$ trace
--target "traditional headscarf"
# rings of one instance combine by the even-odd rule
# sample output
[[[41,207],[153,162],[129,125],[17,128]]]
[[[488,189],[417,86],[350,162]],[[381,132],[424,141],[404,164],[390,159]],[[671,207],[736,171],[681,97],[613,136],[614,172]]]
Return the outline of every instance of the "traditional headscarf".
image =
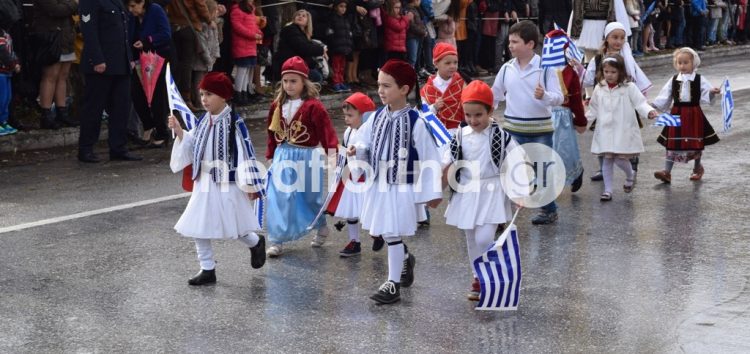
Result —
[[[652,84],[645,74],[636,63],[632,53],[632,50],[627,40],[624,43],[620,53],[624,59],[626,72],[627,74],[639,89],[644,94],[651,88]],[[604,38],[606,42],[607,36],[615,30],[622,30],[627,37],[626,27],[621,22],[611,22],[606,25],[604,32]]]

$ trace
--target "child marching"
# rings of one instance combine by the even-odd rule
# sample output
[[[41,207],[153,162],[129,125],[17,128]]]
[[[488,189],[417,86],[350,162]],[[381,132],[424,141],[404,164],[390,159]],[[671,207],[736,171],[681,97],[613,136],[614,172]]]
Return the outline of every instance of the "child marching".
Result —
[[[320,146],[327,152],[337,150],[338,140],[331,120],[324,106],[318,99],[318,89],[308,78],[309,69],[301,57],[291,57],[282,66],[281,75],[282,81],[275,98],[269,110],[268,125],[267,159],[273,160],[271,167],[267,201],[267,226],[269,239],[272,243],[268,251],[269,257],[279,257],[283,252],[282,243],[300,239],[308,233],[307,228],[314,220],[323,203],[323,168],[325,153],[321,154],[316,147]],[[318,232],[310,244],[314,247],[321,247],[330,233],[324,218],[320,218],[314,227]]]
[[[425,85],[420,92],[421,98],[435,115],[452,134],[455,134],[464,118],[460,100],[462,90],[466,84],[458,72],[458,54],[456,49],[453,45],[446,43],[438,43],[433,50],[433,61],[437,69],[437,73],[429,77]]]
[[[349,181],[342,181],[339,186],[340,198],[334,213],[335,217],[346,219],[348,229],[349,243],[339,252],[342,257],[358,256],[361,252],[360,232],[361,226],[359,222],[364,197],[364,193],[353,188],[348,188],[347,185],[352,186],[358,185],[363,182],[366,177],[361,168],[357,168],[352,162],[356,161],[356,156],[348,156],[350,175]],[[348,97],[345,101],[343,109],[345,121],[348,127],[344,133],[342,143],[344,149],[354,145],[359,140],[360,128],[365,118],[365,113],[372,113],[376,107],[372,100],[365,94],[358,92]],[[379,236],[372,236],[374,242],[372,247],[373,251],[379,251],[384,245],[383,238]]]
[[[403,60],[389,60],[382,67],[378,76],[378,93],[384,105],[360,129],[360,141],[354,146],[349,146],[348,155],[352,155],[369,150],[369,162],[374,172],[373,183],[365,195],[361,218],[362,226],[373,236],[382,235],[388,246],[388,278],[371,298],[382,305],[400,301],[400,288],[412,286],[414,279],[415,256],[407,250],[402,238],[414,236],[417,225],[417,205],[425,204],[433,208],[440,204],[442,196],[440,185],[441,174],[440,157],[436,143],[426,124],[417,111],[408,104],[407,97],[417,84],[415,69]]]
[[[444,184],[448,181],[454,182],[449,174],[456,175],[456,182],[463,186],[470,185],[470,181],[478,181],[474,188],[464,191],[458,190],[452,194],[445,213],[446,223],[465,232],[470,265],[485,252],[493,242],[498,225],[506,223],[512,218],[510,201],[503,188],[500,177],[500,170],[507,153],[519,145],[490,117],[493,111],[493,95],[490,87],[481,81],[473,81],[462,91],[461,98],[466,125],[457,131],[450,144],[450,149],[443,155],[444,171]],[[474,273],[468,298],[473,301],[479,301],[480,282]],[[469,168],[461,168],[461,162],[478,163],[478,175],[472,173]]]
[[[583,82],[584,87],[593,87],[597,85],[604,79],[603,75],[601,62],[604,57],[608,55],[619,54],[623,58],[625,65],[625,69],[628,80],[636,85],[645,96],[652,85],[652,84],[633,57],[631,48],[627,40],[626,28],[619,22],[612,22],[606,25],[604,32],[604,41],[599,53],[589,62]],[[600,168],[595,174],[591,176],[591,181],[602,181],[602,176],[601,166],[603,161],[600,157],[599,162]],[[635,155],[630,159],[633,170],[637,172],[638,164],[638,155]],[[596,122],[590,128],[594,130]],[[637,117],[639,124],[641,126],[640,118]]]
[[[673,65],[679,73],[674,76],[666,83],[653,103],[655,107],[661,111],[667,111],[672,104],[671,114],[680,117],[681,127],[664,127],[657,141],[667,149],[665,166],[664,170],[655,172],[654,176],[665,183],[671,183],[671,172],[674,162],[688,162],[694,159],[694,167],[689,179],[693,181],[701,180],[705,170],[701,163],[704,147],[718,142],[719,138],[706,118],[701,108],[701,104],[708,104],[712,103],[714,96],[720,92],[720,88],[714,88],[707,78],[697,73],[700,62],[700,57],[693,49],[685,47],[675,51],[673,57]]]
[[[195,128],[184,132],[174,115],[169,117],[169,126],[176,134],[170,165],[174,173],[192,163],[193,192],[184,212],[175,226],[175,230],[184,236],[194,238],[201,271],[187,282],[191,285],[204,285],[216,282],[215,267],[211,239],[238,239],[250,248],[252,268],[263,267],[266,258],[264,237],[254,233],[260,228],[255,215],[253,200],[262,194],[263,183],[259,177],[257,164],[247,128],[241,118],[233,112],[227,101],[232,98],[233,88],[231,80],[224,73],[208,73],[199,84],[201,101],[207,112]]]
[[[629,193],[633,190],[635,174],[629,159],[645,150],[635,112],[652,119],[659,114],[648,104],[646,99],[634,83],[626,81],[627,75],[623,58],[619,54],[604,57],[601,63],[604,79],[595,87],[586,117],[590,120],[596,119],[597,123],[591,146],[591,152],[603,158],[602,169],[604,184],[604,191],[600,197],[600,201],[608,201],[612,200],[613,169],[615,164],[626,173],[626,182],[623,188],[625,193]]]

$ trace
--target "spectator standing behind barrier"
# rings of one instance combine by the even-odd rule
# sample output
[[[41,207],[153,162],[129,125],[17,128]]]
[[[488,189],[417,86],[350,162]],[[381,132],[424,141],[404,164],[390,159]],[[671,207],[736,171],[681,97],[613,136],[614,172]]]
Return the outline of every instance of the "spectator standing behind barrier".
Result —
[[[94,144],[98,143],[103,111],[108,112],[109,138],[109,154],[111,160],[135,161],[143,159],[129,153],[126,146],[127,140],[127,123],[131,108],[130,85],[130,72],[133,66],[127,31],[128,16],[122,2],[107,0],[81,0],[79,6],[81,21],[80,25],[84,40],[84,46],[80,65],[85,78],[83,109],[80,116],[81,120],[78,158],[80,162],[95,163],[100,161],[93,151]]]
[[[67,105],[67,85],[71,64],[76,58],[73,45],[75,36],[72,17],[76,12],[79,0],[36,0],[34,4],[35,8],[33,22],[31,27],[32,37],[32,45],[36,47],[36,52],[46,51],[50,48],[60,48],[57,60],[46,62],[40,62],[36,63],[39,67],[43,67],[39,91],[39,103],[42,109],[42,113],[40,121],[40,129],[58,129],[61,125],[68,126],[76,126],[78,123],[70,118]],[[55,106],[55,113],[50,109],[54,100]]]
[[[312,41],[313,26],[309,12],[305,10],[299,10],[294,13],[292,22],[285,25],[280,32],[277,52],[272,61],[274,82],[280,81],[281,65],[288,59],[295,56],[301,57],[305,62],[309,68],[309,80],[313,82],[320,82],[322,79],[322,73],[317,69],[317,65],[313,58],[319,56],[327,56],[327,48]]]
[[[406,40],[409,23],[413,17],[412,13],[402,14],[402,5],[400,1],[388,1],[381,12],[384,29],[384,50],[386,53],[386,59],[395,59],[406,60]]]
[[[252,96],[252,101],[256,101],[253,83],[254,68],[257,64],[257,42],[262,40],[263,35],[258,23],[258,19],[255,14],[255,7],[251,0],[238,0],[237,3],[233,4],[230,11],[230,16],[232,24],[232,55],[235,65],[234,70],[235,74],[234,81],[234,95],[237,104],[243,104],[250,103]]]
[[[158,78],[153,94],[152,104],[149,106],[138,72],[141,68],[137,67],[131,72],[131,94],[134,107],[143,125],[144,135],[143,139],[149,142],[149,147],[157,148],[166,146],[169,135],[167,128],[167,118],[170,114],[168,107],[168,100],[166,96],[166,83],[165,79],[167,63],[172,60],[171,31],[167,17],[163,8],[149,0],[127,0],[128,11],[131,15],[129,21],[130,47],[133,52],[133,59],[138,60],[142,52],[154,52],[166,60],[158,74]]]
[[[329,46],[329,50],[331,58],[333,75],[331,83],[334,92],[350,92],[351,89],[345,81],[344,73],[347,63],[347,57],[351,56],[353,44],[350,17],[346,16],[348,4],[346,0],[335,0],[333,6],[333,10],[330,18],[327,22],[330,28],[326,31],[327,38],[326,42]]]
[[[192,105],[192,68],[195,57],[202,49],[198,48],[196,33],[202,31],[202,23],[206,23],[215,28],[217,23],[211,21],[210,14],[205,0],[172,0],[167,7],[168,16],[171,24],[174,43],[176,51],[176,61],[172,67],[172,71],[177,87],[191,110],[196,111],[198,109]]]

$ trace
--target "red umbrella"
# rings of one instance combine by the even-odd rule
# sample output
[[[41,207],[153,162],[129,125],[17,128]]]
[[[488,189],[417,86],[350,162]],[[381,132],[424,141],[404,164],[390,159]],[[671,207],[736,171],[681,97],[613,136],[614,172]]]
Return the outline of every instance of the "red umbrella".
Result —
[[[165,61],[165,59],[154,52],[142,52],[139,61],[140,65],[139,76],[144,92],[146,95],[148,107],[151,107],[156,84]]]

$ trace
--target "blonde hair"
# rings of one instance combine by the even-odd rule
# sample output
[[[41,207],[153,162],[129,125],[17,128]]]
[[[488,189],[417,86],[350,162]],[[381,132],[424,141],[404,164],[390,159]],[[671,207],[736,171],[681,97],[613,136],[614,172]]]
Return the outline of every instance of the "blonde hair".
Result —
[[[682,47],[674,51],[673,56],[673,65],[675,69],[678,69],[677,64],[678,57],[683,54],[687,54],[691,56],[693,65],[693,71],[696,71],[700,64],[701,60],[697,52],[691,48],[687,47]]]
[[[304,31],[308,39],[311,39],[313,34],[313,29],[312,18],[311,14],[307,11],[303,9],[300,9],[295,12],[293,16],[291,21],[286,26],[294,24],[294,20],[298,15],[302,13],[306,14],[308,20],[306,25],[303,31]]]
[[[319,98],[319,88],[318,84],[314,83],[307,78],[301,75],[295,74],[301,77],[303,81],[304,87],[302,92],[300,96],[303,100],[310,98]],[[274,100],[278,108],[282,105],[290,98],[283,88],[283,80],[280,80],[277,84],[276,92]]]

